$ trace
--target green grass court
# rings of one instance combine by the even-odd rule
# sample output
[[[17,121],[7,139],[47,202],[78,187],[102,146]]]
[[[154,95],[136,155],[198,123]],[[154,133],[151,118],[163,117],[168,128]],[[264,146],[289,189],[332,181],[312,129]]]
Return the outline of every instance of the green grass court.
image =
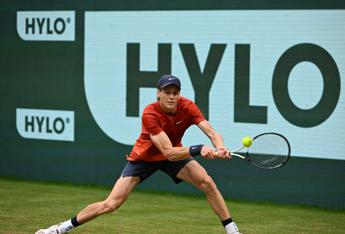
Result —
[[[138,234],[188,234],[193,233],[212,234],[225,233],[218,219],[213,213],[204,197],[138,191],[137,189],[117,212],[102,216],[76,229],[72,233],[85,234],[89,233]],[[63,221],[73,216],[81,209],[90,203],[104,198],[111,188],[101,187],[24,181],[5,178],[0,178],[0,234],[34,233],[37,229]],[[244,234],[297,233],[340,233],[344,233],[345,227],[345,210],[334,210],[300,206],[294,206],[226,200],[234,217],[240,229]]]

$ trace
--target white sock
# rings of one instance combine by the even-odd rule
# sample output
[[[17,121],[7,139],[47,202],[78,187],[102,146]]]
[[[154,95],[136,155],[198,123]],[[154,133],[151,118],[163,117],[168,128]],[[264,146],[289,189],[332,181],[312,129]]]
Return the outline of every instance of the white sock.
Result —
[[[240,233],[237,231],[239,231],[237,225],[236,226],[235,222],[232,222],[230,223],[225,226],[226,234],[236,234]]]
[[[73,229],[74,227],[71,221],[71,220],[72,219],[68,220],[60,224],[58,228],[61,233],[66,233]]]

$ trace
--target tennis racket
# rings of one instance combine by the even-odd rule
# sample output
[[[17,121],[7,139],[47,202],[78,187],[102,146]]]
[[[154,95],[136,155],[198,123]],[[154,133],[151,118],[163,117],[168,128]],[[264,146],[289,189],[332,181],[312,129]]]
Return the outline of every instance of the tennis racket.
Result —
[[[287,163],[290,158],[291,147],[288,139],[281,134],[273,132],[266,132],[268,133],[263,133],[256,136],[252,138],[252,144],[248,147],[242,146],[232,151],[230,155],[238,157],[247,161],[256,167],[264,169],[275,169],[279,168],[283,166]],[[246,152],[240,152],[244,149],[246,149]]]

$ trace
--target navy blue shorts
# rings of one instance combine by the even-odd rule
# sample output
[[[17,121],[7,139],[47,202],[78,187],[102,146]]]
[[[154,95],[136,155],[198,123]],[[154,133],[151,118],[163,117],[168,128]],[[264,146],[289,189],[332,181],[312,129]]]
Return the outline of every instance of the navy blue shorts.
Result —
[[[139,177],[140,179],[140,183],[142,182],[153,174],[158,170],[160,170],[167,174],[173,179],[176,184],[177,184],[183,181],[182,180],[177,178],[176,176],[179,172],[189,161],[194,160],[193,158],[189,158],[187,159],[176,161],[169,161],[167,160],[155,162],[135,161],[128,161],[128,162],[125,167],[121,174],[121,176],[125,177],[132,176]]]

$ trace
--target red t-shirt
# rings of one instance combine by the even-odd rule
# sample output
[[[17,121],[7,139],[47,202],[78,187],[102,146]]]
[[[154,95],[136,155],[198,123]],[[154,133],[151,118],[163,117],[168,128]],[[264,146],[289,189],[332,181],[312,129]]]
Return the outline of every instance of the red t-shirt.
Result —
[[[205,119],[200,110],[192,101],[181,96],[177,107],[177,111],[174,115],[170,115],[164,112],[161,108],[159,102],[156,102],[146,106],[142,115],[142,131],[133,148],[130,154],[126,159],[130,161],[136,161],[140,160],[149,162],[167,160],[167,159],[152,142],[149,134],[156,135],[163,131],[167,134],[173,146],[182,146],[181,141],[184,134],[187,128],[194,124],[198,124]]]

